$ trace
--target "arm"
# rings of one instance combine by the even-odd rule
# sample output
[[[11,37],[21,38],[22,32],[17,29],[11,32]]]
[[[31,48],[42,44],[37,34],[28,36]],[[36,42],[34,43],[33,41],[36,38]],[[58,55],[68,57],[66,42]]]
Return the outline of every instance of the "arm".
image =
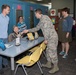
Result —
[[[45,27],[45,29],[43,33],[45,40],[48,40],[49,36],[49,34],[50,32],[48,27]],[[46,23],[45,23],[44,26],[48,24]]]
[[[50,35],[51,37],[53,33],[50,31],[54,30],[53,24],[52,23],[50,19],[50,22],[45,20],[44,24],[44,28],[43,33],[45,39],[44,43],[47,44],[48,44],[48,40],[50,37]]]
[[[35,32],[41,29],[41,24],[43,23],[39,22],[37,26],[35,28],[29,29],[28,28],[28,32]]]
[[[45,40],[48,40],[49,36],[52,36],[52,32],[51,32],[53,28],[53,25],[50,19],[50,22],[45,20],[44,25],[43,33]]]
[[[71,32],[73,24],[73,19],[71,17],[67,20],[68,24],[68,28],[66,36],[67,39],[69,36],[69,32]]]
[[[73,24],[73,19],[71,17],[67,19],[68,25],[68,27],[67,32],[71,32]]]

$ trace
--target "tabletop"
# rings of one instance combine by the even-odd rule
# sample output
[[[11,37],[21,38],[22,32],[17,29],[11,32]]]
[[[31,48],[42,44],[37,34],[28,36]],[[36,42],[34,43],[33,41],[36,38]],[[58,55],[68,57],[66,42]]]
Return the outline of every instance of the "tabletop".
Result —
[[[44,41],[44,37],[39,37],[39,38],[32,41],[27,40],[26,38],[22,38],[20,44],[20,46],[15,46],[15,40],[9,43],[9,44],[13,46],[9,48],[8,48],[4,51],[3,52],[0,48],[0,55],[3,55],[9,57],[15,57],[20,54],[24,52],[37,45],[43,41]]]

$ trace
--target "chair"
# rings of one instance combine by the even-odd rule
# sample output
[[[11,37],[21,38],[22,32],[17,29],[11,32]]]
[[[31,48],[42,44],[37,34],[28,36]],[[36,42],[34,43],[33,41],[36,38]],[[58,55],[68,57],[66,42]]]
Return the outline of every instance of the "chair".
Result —
[[[36,49],[40,47],[40,45],[37,45],[37,46],[29,50],[32,54],[35,50],[38,50]]]
[[[43,41],[40,46],[42,49],[44,51],[46,47],[46,45]]]
[[[41,49],[42,47],[43,53],[45,56],[46,58],[46,54],[44,50],[46,49],[46,45],[43,41],[41,45],[40,44]]]
[[[40,46],[42,49],[42,51],[46,58],[46,53],[44,51],[46,48],[46,46],[44,42],[43,41],[40,45]],[[40,61],[39,61],[41,68],[42,66],[42,65]]]
[[[42,53],[42,48],[41,47],[37,48],[31,55],[28,55],[24,57],[16,62],[18,65],[16,66],[15,73],[15,75],[19,66],[22,66],[23,69],[25,74],[28,75],[26,70],[25,67],[31,66],[37,63],[38,66],[41,72],[42,75],[43,73],[43,72],[41,68],[40,63],[38,62],[40,57]]]
[[[36,51],[38,47],[41,47],[43,51],[43,53],[45,56],[46,58],[46,53],[44,51],[46,47],[46,46],[43,41],[42,43],[35,47],[29,50],[31,53],[35,51],[35,49]]]
[[[35,47],[28,51],[30,51],[30,55],[32,53],[36,50],[37,50],[38,47],[41,47],[43,51],[44,56],[46,57],[46,54],[44,50],[45,50],[46,46],[44,42],[41,43],[41,44]],[[42,68],[42,65],[40,61],[39,62]]]

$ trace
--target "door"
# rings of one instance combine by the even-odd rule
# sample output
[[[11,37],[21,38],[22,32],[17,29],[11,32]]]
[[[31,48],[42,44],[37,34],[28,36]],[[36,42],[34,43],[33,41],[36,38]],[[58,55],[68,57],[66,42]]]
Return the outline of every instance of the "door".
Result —
[[[34,11],[32,10],[30,10],[30,28],[34,28]]]
[[[23,10],[16,10],[16,25],[19,21],[18,22],[19,16],[23,16]]]

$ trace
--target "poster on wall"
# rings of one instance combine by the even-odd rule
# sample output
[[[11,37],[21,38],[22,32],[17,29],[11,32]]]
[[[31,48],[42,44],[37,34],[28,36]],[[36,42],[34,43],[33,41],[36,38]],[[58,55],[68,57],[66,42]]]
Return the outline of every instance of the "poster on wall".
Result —
[[[51,20],[54,26],[55,22],[55,18],[52,18]]]
[[[50,16],[56,16],[56,9],[51,9],[50,12]]]

